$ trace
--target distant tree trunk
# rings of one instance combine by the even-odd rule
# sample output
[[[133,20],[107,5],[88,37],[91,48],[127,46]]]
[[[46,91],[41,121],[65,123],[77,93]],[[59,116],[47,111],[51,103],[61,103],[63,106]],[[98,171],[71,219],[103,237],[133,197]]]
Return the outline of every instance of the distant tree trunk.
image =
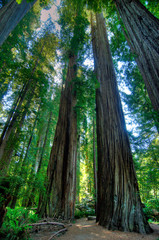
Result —
[[[10,124],[12,120],[15,113],[17,107],[20,100],[21,94],[23,90],[24,89],[22,89],[17,99],[15,99],[13,105],[12,104],[12,109],[10,111],[8,115],[7,121],[5,123],[0,139],[0,147],[6,134]],[[0,154],[1,156],[1,152]]]
[[[38,174],[41,168],[43,157],[46,144],[48,137],[48,135],[50,127],[52,115],[52,113],[53,115],[52,110],[49,115],[48,123],[46,131],[44,140],[42,148],[41,156],[40,157],[38,167],[37,172]]]
[[[2,144],[5,144],[2,142],[6,142],[4,140],[5,138],[8,139],[9,131],[10,127],[13,126],[15,120],[17,119],[19,111],[25,97],[26,92],[25,88],[26,90],[26,84],[24,84],[23,88],[21,90],[17,99],[15,99],[14,104],[13,102],[12,108],[9,113],[8,116],[7,120],[3,129],[3,131],[0,138],[0,147],[1,145],[0,157],[1,159],[2,151],[1,153],[2,149]]]
[[[78,148],[77,153],[77,157],[76,172],[76,201],[79,202],[80,198],[79,200],[80,192],[80,134],[78,137],[77,150]]]
[[[10,204],[10,208],[14,209],[18,198],[20,186],[20,184],[17,184],[16,189],[13,193],[13,195],[12,200]],[[22,151],[20,156],[19,161],[16,165],[15,169],[14,170],[14,175],[18,175],[17,172],[18,168],[20,168],[19,163],[21,163],[23,159],[24,153],[26,142],[24,142]]]
[[[136,56],[135,58],[138,65],[140,71],[143,77],[148,93],[154,109],[159,112],[159,53],[159,20],[154,16],[137,0],[114,0],[120,15],[127,31],[128,32],[124,31],[129,45],[132,51]]]
[[[0,9],[0,46],[2,45],[5,40],[9,35],[11,32],[25,15],[31,8],[34,4],[37,1],[35,0],[31,2],[27,2],[26,0],[23,0],[21,4],[19,4],[15,1],[17,0],[10,0],[5,6]]]
[[[24,179],[22,180],[26,179],[27,175],[28,174],[24,174],[24,167],[26,167],[27,163],[28,154],[30,149],[31,144],[34,133],[34,132],[36,125],[38,117],[38,116],[40,109],[40,104],[39,107],[34,123],[31,131],[31,136],[30,134],[29,140],[27,144],[27,148],[25,154],[24,159],[22,163],[21,168],[19,172],[19,176],[20,176]],[[21,184],[17,184],[15,191],[14,189],[13,197],[10,208],[15,208],[15,207],[18,197],[21,186]],[[20,161],[22,161],[22,159],[24,151],[24,147],[23,146],[23,150],[21,154]],[[15,174],[17,174],[16,171]]]
[[[51,152],[50,158],[47,171],[47,176],[48,184],[46,192],[46,197],[40,196],[38,211],[39,215],[44,216],[56,217],[60,216],[67,219],[70,219],[74,217],[75,195],[75,186],[76,182],[75,178],[77,150],[77,125],[76,112],[74,108],[76,103],[76,93],[75,93],[73,81],[76,76],[76,56],[73,54],[69,56],[69,62],[67,74],[64,89],[62,90],[60,103],[59,116],[56,129],[53,146]]]
[[[95,124],[94,115],[93,117],[93,162],[94,178],[94,190],[95,194],[94,192],[95,201],[95,205],[97,206],[97,173],[96,158],[96,136],[95,131],[96,133]],[[95,208],[96,211],[96,207]]]
[[[96,14],[96,23],[95,27],[92,20],[92,37],[93,49],[95,64],[95,68],[100,86],[97,90],[96,95],[97,123],[97,137],[98,159],[98,189],[97,212],[97,220],[99,224],[108,228],[109,229],[116,229],[124,231],[134,231],[142,233],[149,233],[151,230],[143,214],[139,192],[132,156],[123,113],[119,94],[117,86],[116,78],[114,69],[105,26],[105,21],[102,14]]]
[[[8,177],[2,178],[4,177],[0,177],[0,195],[1,199],[0,204],[0,229],[3,223],[4,219],[4,218],[7,212],[7,209],[6,208],[11,200],[11,191],[10,187],[11,183],[9,178]]]
[[[10,112],[12,112],[12,116],[9,116],[9,118],[3,130],[0,142],[0,171],[2,171],[7,167],[5,166],[9,166],[10,159],[11,153],[9,155],[9,151],[13,152],[12,151],[14,150],[13,146],[9,146],[12,144],[13,141],[15,146],[16,136],[19,132],[20,128],[20,124],[22,127],[23,122],[32,98],[33,94],[29,97],[26,101],[26,96],[30,89],[31,91],[31,80],[29,80],[29,81],[23,88],[20,94],[20,99],[19,97],[18,102],[16,105],[16,109],[14,105],[13,107],[15,108]],[[22,103],[24,106],[24,108],[22,108]]]
[[[14,149],[15,144],[18,140],[18,136],[24,121],[27,112],[34,94],[35,89],[37,84],[33,79],[34,74],[38,65],[40,59],[39,55],[38,57],[35,61],[35,64],[33,69],[32,70],[30,79],[24,85],[20,93],[20,95],[18,99],[14,105],[13,103],[13,109],[9,115],[7,122],[2,133],[2,135],[0,139],[0,171],[1,171],[4,176],[5,176],[7,167],[9,167],[10,161],[11,156]],[[41,54],[45,45],[45,40],[41,48],[40,53]]]
[[[48,122],[46,131],[44,140],[42,148],[42,151],[40,157],[38,161],[38,165],[36,173],[36,175],[40,172],[42,164],[43,158],[44,153],[46,144],[48,137],[48,135],[50,127],[52,115],[52,112],[50,112]],[[35,197],[36,188],[34,185],[32,189],[31,190],[29,186],[29,192],[32,192],[29,195],[29,196],[26,207],[30,207],[33,206],[34,201]],[[38,176],[35,176],[35,182],[37,177]],[[33,179],[32,180],[33,182]]]
[[[0,170],[1,174],[5,176],[11,160],[12,154],[19,139],[19,135],[25,119],[32,97],[30,95],[30,99],[28,99],[28,100],[23,110],[22,108],[21,111],[22,109],[21,113],[18,113],[18,117],[15,121],[14,117],[13,120],[9,127],[6,135],[0,147]]]

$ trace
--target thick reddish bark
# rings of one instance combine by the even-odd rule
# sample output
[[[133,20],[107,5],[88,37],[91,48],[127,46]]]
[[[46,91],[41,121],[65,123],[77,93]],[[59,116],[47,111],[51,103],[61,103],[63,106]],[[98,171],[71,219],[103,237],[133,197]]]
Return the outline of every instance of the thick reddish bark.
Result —
[[[144,81],[151,101],[154,109],[159,112],[159,20],[155,17],[137,0],[114,0],[120,15],[127,31],[127,39],[129,44],[132,51],[136,56],[135,58]]]
[[[31,8],[34,4],[37,1],[35,0],[31,2],[27,2],[26,0],[23,0],[21,4],[19,4],[15,1],[17,0],[10,0],[5,6],[0,9],[0,46],[2,45],[5,40],[9,35],[11,32],[25,15]]]
[[[92,27],[93,50],[95,62],[95,69],[100,86],[97,90],[96,98],[97,118],[97,137],[98,159],[98,188],[97,211],[97,219],[100,225],[107,227],[110,229],[117,229],[125,231],[134,231],[142,233],[149,233],[151,230],[143,214],[135,171],[128,137],[119,94],[110,50],[106,32],[105,21],[102,14],[96,14],[96,25]]]
[[[76,103],[76,94],[75,94],[73,81],[76,76],[76,55],[69,56],[69,63],[65,85],[62,91],[61,95],[59,115],[52,149],[48,166],[47,173],[48,184],[47,189],[46,198],[40,197],[39,205],[38,210],[39,214],[43,216],[46,215],[51,217],[56,216],[56,217],[60,216],[64,218],[69,219],[74,217],[75,193],[75,188],[76,180],[75,182],[76,173],[75,175],[76,169],[77,141],[77,126],[76,113],[74,108]]]

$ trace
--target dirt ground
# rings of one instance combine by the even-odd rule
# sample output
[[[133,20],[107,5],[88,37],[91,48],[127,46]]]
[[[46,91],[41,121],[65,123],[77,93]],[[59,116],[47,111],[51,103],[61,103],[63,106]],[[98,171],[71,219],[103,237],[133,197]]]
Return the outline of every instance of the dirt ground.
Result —
[[[91,220],[89,221],[85,219],[78,219],[75,224],[68,228],[68,230],[63,236],[57,237],[54,239],[61,240],[104,240],[102,239],[111,240],[156,240],[158,239],[159,240],[159,225],[151,224],[151,226],[154,230],[154,233],[153,233],[149,235],[144,235],[136,233],[129,233],[117,231],[111,231],[104,228],[96,224],[94,220]]]
[[[148,235],[144,235],[136,233],[131,233],[116,231],[111,231],[104,228],[100,226],[93,220],[88,220],[83,218],[83,219],[76,220],[76,222],[70,226],[65,225],[68,229],[68,231],[63,234],[62,234],[51,239],[62,240],[104,240],[102,239],[109,240],[159,240],[159,225],[153,224],[151,224],[151,228],[152,227],[154,231],[153,233]],[[50,225],[50,230],[47,226],[45,230],[39,231],[36,233],[32,234],[31,239],[36,240],[49,240],[49,239],[53,234],[59,230],[59,228],[55,229],[56,228],[52,229]]]

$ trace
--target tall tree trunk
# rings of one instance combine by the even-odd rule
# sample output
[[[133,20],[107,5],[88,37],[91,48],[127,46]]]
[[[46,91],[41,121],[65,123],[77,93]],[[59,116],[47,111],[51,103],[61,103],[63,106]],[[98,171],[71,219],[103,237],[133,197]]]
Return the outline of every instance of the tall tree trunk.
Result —
[[[108,228],[109,229],[116,229],[124,231],[134,231],[142,233],[149,233],[151,230],[143,214],[139,192],[132,156],[123,113],[119,94],[117,86],[116,78],[114,69],[105,26],[105,21],[102,14],[96,14],[96,23],[95,27],[92,20],[92,35],[93,51],[95,63],[95,69],[100,86],[97,90],[96,95],[97,123],[97,136],[98,158],[98,189],[97,212],[97,220],[99,224]]]
[[[17,0],[10,0],[5,6],[0,9],[0,46],[2,45],[5,40],[9,35],[11,32],[25,15],[31,8],[34,4],[37,1],[35,0],[31,2],[27,2],[27,0],[23,0],[21,4],[19,4],[15,1]]]
[[[56,216],[61,216],[64,218],[69,219],[74,217],[75,195],[75,185],[76,183],[75,178],[76,174],[75,173],[77,149],[77,125],[76,112],[74,108],[76,103],[76,93],[75,93],[73,81],[76,76],[76,57],[73,53],[69,58],[69,62],[66,80],[64,89],[62,90],[60,103],[59,116],[56,129],[53,146],[51,151],[50,158],[48,166],[47,173],[48,184],[46,194],[46,198],[41,196],[39,202],[38,213],[43,216],[46,215],[51,217]]]
[[[159,61],[158,63],[159,55],[159,20],[155,17],[141,4],[139,0],[114,0],[120,15],[127,31],[127,33],[124,31],[130,47],[132,51],[136,56],[135,58],[138,65],[140,71],[142,75],[153,107],[159,114]]]

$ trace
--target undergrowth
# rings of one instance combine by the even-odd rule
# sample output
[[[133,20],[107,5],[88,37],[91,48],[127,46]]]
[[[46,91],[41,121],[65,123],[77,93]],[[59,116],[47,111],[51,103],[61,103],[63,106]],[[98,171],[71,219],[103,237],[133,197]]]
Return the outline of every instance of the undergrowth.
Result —
[[[18,207],[14,209],[7,207],[7,213],[5,217],[4,222],[1,229],[0,230],[0,239],[3,240],[26,240],[30,239],[29,236],[29,231],[28,231],[31,227],[27,225],[29,224],[38,221],[38,218],[37,213],[36,215],[34,211],[21,207]]]
[[[80,203],[76,204],[75,213],[75,218],[78,219],[83,217],[94,216],[95,216],[95,202],[92,198],[91,200],[89,199],[82,199],[82,201]]]
[[[159,200],[157,199],[151,199],[145,204],[145,208],[143,208],[143,210],[147,218],[150,223],[154,222],[158,224],[159,222]]]

